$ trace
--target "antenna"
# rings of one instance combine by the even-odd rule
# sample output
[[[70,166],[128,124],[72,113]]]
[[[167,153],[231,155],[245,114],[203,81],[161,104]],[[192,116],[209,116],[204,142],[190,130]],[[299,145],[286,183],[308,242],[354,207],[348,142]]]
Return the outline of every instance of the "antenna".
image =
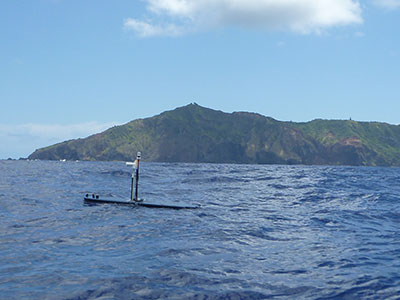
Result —
[[[137,156],[135,162],[126,162],[127,167],[128,166],[132,166],[133,168],[131,180],[131,196],[130,200],[133,201],[139,201],[138,196],[138,192],[139,172],[139,167],[141,156],[141,152],[137,152]],[[135,186],[135,192],[134,189],[134,184]]]

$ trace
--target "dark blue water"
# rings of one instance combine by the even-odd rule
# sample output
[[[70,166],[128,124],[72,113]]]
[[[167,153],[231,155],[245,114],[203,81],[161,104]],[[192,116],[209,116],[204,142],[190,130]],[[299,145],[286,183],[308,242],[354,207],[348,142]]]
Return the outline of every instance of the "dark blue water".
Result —
[[[400,168],[367,168],[199,164],[169,164],[143,163],[140,187],[143,198],[160,202],[165,200],[203,205],[199,210],[177,210],[140,208],[111,205],[88,205],[83,203],[83,195],[88,192],[95,192],[108,197],[129,197],[130,171],[123,163],[19,161],[0,161],[0,299],[270,299],[400,299]]]

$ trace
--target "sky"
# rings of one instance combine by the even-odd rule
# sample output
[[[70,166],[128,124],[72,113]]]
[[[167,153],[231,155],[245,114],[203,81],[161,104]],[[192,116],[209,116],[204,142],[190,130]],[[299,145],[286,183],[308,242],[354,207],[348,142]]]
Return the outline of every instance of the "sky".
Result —
[[[0,159],[26,157],[36,149],[69,139],[84,137],[135,119],[148,117],[194,102],[206,107],[227,112],[242,111],[256,112],[279,120],[305,122],[318,118],[384,122],[400,125],[400,0],[116,0],[1,0],[0,6]]]

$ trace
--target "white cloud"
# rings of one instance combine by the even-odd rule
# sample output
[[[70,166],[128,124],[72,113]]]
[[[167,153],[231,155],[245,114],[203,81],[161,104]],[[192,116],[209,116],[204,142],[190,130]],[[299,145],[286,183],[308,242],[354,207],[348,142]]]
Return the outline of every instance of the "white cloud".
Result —
[[[26,157],[36,149],[56,143],[71,139],[86,137],[93,134],[101,132],[117,124],[115,123],[107,123],[87,122],[85,123],[67,125],[53,124],[32,124],[34,123],[13,125],[0,124],[0,143],[2,147],[0,150],[0,158],[6,158],[11,157],[15,158],[22,157]]]
[[[361,38],[365,37],[365,33],[363,32],[355,32],[354,36],[355,34],[355,37]]]
[[[285,46],[287,44],[283,41],[278,41],[276,44],[276,46],[280,48]]]
[[[287,30],[302,33],[320,32],[325,29],[336,26],[343,26],[362,23],[361,8],[358,0],[146,0],[148,12],[158,20],[169,20],[168,26],[156,25],[135,19],[129,19],[125,21],[125,28],[131,29],[141,36],[172,35],[182,34],[192,30],[227,27],[239,27],[272,30]]]
[[[173,24],[169,24],[162,26],[153,25],[150,23],[129,18],[124,21],[124,29],[131,30],[137,33],[141,37],[164,36],[177,36],[183,33],[181,29]]]
[[[373,4],[374,3],[379,6],[384,7],[382,8],[393,9],[400,8],[400,0],[373,0]]]

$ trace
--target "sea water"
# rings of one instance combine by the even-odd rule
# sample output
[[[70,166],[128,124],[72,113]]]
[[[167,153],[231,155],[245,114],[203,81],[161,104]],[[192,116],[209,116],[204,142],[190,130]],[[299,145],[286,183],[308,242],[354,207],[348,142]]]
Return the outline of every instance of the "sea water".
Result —
[[[400,299],[400,168],[308,166],[159,163],[141,163],[140,197],[157,202],[180,202],[202,205],[198,210],[173,210],[123,206],[108,204],[88,205],[83,202],[84,194],[95,192],[105,197],[130,198],[131,169],[119,162],[0,161],[0,299],[319,299]]]

